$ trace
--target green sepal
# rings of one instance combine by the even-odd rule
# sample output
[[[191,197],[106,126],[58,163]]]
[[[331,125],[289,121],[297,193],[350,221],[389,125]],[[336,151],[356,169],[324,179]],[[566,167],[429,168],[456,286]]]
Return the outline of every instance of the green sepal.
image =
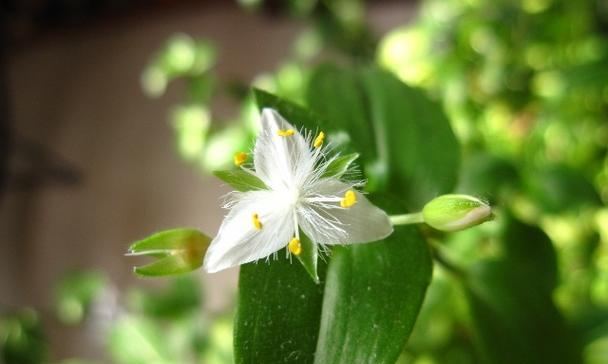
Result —
[[[142,266],[134,267],[134,273],[143,276],[165,276],[186,273],[194,270],[200,267],[203,263],[203,259],[211,240],[209,237],[197,230],[185,228],[183,229],[173,229],[160,232],[138,241],[134,243],[130,246],[128,255],[147,255],[152,256],[158,259],[151,263]]]
[[[225,170],[213,171],[213,174],[220,179],[228,184],[236,190],[242,192],[250,191],[255,190],[267,189],[265,183],[256,176],[241,169],[235,170]]]
[[[327,168],[321,177],[321,178],[326,177],[335,177],[339,178],[345,173],[346,173],[351,163],[355,161],[359,157],[359,153],[353,153],[349,154],[343,155],[337,157],[330,162]]]
[[[318,246],[310,240],[307,236],[300,232],[301,253],[296,256],[307,272],[316,284],[320,282],[317,270],[318,250]]]

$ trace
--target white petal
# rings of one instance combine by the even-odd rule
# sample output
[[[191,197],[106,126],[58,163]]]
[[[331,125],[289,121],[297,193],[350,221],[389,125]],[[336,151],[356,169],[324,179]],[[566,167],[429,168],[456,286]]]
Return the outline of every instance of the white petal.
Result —
[[[266,107],[262,112],[261,119],[262,126],[258,135],[254,151],[254,163],[256,174],[273,190],[292,188],[300,183],[311,173],[314,166],[314,158],[305,138],[301,135],[299,131],[279,115],[277,111]],[[295,134],[291,136],[278,136],[279,130],[290,130],[294,130]]]
[[[349,208],[340,207],[339,202],[327,203],[310,203],[302,204],[297,212],[300,226],[307,236],[317,243],[330,245],[335,244],[345,244],[371,242],[383,239],[393,232],[393,228],[388,217],[385,212],[372,204],[364,195],[356,191],[357,202]],[[336,179],[326,179],[318,181],[314,187],[316,197],[342,198],[347,190],[352,189],[351,186]]]
[[[241,194],[238,201],[234,205],[222,224],[217,235],[213,240],[205,256],[204,266],[206,271],[212,273],[224,269],[264,258],[286,246],[294,233],[294,221],[292,208],[284,203],[278,196],[270,191],[253,191]],[[253,224],[252,214],[258,214],[262,226],[262,230],[256,230]]]

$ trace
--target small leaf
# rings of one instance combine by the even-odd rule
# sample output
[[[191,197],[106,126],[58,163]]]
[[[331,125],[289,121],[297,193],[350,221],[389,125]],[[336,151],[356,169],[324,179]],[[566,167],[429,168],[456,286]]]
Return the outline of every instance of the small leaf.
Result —
[[[359,153],[351,153],[353,154],[342,155],[337,157],[331,161],[325,172],[321,177],[341,177],[347,171],[350,164],[354,161],[359,157]]]
[[[210,238],[197,230],[193,229],[173,229],[157,233],[149,237],[134,243],[130,247],[128,255],[148,255],[160,258],[149,264],[143,266],[135,267],[134,272],[142,276],[164,276],[185,273],[197,269],[202,265],[204,256],[211,240]]]
[[[318,284],[319,283],[319,279],[317,271],[318,249],[317,245],[312,242],[307,236],[300,232],[300,242],[302,250],[300,254],[296,256],[297,258],[304,267],[313,280]]]
[[[228,170],[214,171],[213,174],[220,179],[225,182],[238,191],[243,192],[254,190],[267,189],[266,185],[259,178],[252,174],[240,169],[235,170]]]

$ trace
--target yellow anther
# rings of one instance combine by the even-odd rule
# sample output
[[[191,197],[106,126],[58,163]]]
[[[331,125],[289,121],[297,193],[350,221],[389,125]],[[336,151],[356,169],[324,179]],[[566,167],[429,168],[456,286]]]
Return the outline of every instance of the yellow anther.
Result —
[[[354,191],[352,190],[347,190],[345,194],[343,199],[340,202],[340,206],[344,208],[348,208],[354,205],[357,201],[356,195]]]
[[[298,238],[295,237],[289,242],[288,247],[289,251],[293,254],[297,256],[301,254],[302,248],[300,241]]]
[[[295,133],[296,132],[292,129],[287,129],[285,130],[279,129],[277,133],[279,136],[286,137],[293,136]]]
[[[315,148],[320,148],[322,145],[324,141],[325,135],[323,131],[321,131],[315,139],[313,144]]]
[[[240,166],[244,164],[247,159],[248,155],[247,153],[243,152],[239,152],[234,155],[234,163],[236,166]]]
[[[252,221],[254,226],[256,230],[261,230],[263,226],[263,225],[259,219],[259,215],[256,213],[255,212],[252,216]]]

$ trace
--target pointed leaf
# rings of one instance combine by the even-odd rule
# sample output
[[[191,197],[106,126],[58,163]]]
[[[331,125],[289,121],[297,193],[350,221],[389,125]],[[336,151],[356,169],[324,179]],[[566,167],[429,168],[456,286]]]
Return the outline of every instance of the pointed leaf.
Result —
[[[213,174],[220,179],[225,182],[238,191],[243,192],[254,190],[266,189],[267,188],[263,181],[262,181],[257,177],[252,174],[240,169],[235,170],[228,170],[214,171]]]
[[[343,155],[339,156],[332,160],[325,172],[321,177],[340,177],[346,173],[348,169],[352,162],[353,162],[359,157],[359,153],[350,153],[352,154]]]
[[[312,242],[307,236],[300,232],[300,241],[302,249],[302,253],[296,257],[304,267],[307,272],[315,283],[319,284],[319,279],[317,269],[318,253],[318,249],[317,245]]]
[[[321,313],[322,296],[324,285],[313,282],[301,265],[286,258],[286,250],[280,250],[276,260],[271,258],[268,262],[251,263],[241,266],[239,278],[239,294],[234,336],[235,356],[235,363],[279,363],[283,362],[308,363],[313,362]],[[320,263],[320,276],[323,277],[325,265]]]

